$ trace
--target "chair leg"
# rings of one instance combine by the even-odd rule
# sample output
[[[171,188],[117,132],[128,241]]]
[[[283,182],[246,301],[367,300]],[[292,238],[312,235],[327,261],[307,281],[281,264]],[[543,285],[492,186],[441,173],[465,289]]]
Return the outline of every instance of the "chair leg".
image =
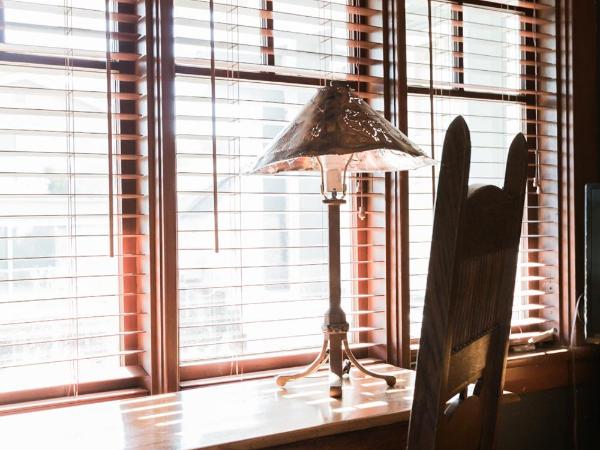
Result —
[[[288,375],[281,375],[276,377],[276,384],[282,387],[288,382],[294,380],[303,378],[315,372],[326,362],[328,358],[328,354],[327,350],[329,344],[327,335],[325,334],[322,347],[320,352],[316,359],[308,366],[303,370],[297,373]]]
[[[376,373],[369,370],[360,364],[353,354],[349,346],[347,339],[343,339],[344,349],[347,356],[355,367],[360,371],[369,376],[385,380],[388,386],[393,387],[396,383],[396,377],[392,375],[388,375]]]

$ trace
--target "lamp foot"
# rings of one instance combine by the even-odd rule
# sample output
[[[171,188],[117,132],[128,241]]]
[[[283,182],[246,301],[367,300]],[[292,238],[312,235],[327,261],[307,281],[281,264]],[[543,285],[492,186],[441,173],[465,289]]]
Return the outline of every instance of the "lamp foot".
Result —
[[[314,361],[302,371],[293,374],[277,376],[275,380],[277,385],[283,387],[290,381],[297,380],[308,376],[315,372],[330,359],[330,378],[329,382],[330,386],[329,392],[331,397],[336,398],[342,398],[342,377],[344,373],[349,373],[349,364],[343,364],[342,355],[342,349],[351,364],[355,366],[359,371],[371,377],[385,380],[389,387],[396,385],[396,377],[392,375],[380,374],[366,368],[356,359],[351,350],[345,332],[337,333],[326,333],[324,337],[323,344],[320,353]]]
[[[315,360],[308,366],[303,370],[297,373],[288,375],[283,375],[277,376],[275,380],[277,385],[283,387],[287,382],[306,377],[318,370],[328,359],[328,341],[327,336],[325,336],[321,350],[319,354]]]
[[[333,398],[337,398],[338,399],[342,397],[342,386],[340,385],[330,385],[329,392],[329,396]]]
[[[329,389],[330,397],[335,398],[342,398],[343,373],[343,346],[342,341],[346,335],[345,333],[335,332],[330,332],[328,337],[329,343]]]
[[[396,383],[396,377],[392,375],[387,375],[378,373],[371,371],[366,368],[356,359],[351,350],[348,342],[346,338],[343,339],[344,349],[345,353],[348,358],[357,369],[367,375],[375,378],[384,379],[388,386],[393,387]]]

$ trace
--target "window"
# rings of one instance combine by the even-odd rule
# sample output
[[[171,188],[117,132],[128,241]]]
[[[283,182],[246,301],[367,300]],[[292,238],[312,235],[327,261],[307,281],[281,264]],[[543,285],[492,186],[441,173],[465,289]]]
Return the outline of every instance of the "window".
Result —
[[[514,302],[512,342],[520,344],[532,337],[540,337],[544,331],[558,327],[557,276],[558,226],[556,131],[556,72],[554,67],[553,34],[544,30],[551,27],[553,10],[550,6],[531,2],[489,2],[487,7],[473,6],[466,2],[431,1],[428,9],[428,2],[412,0],[406,2],[406,12],[409,136],[439,160],[445,131],[453,118],[461,113],[470,127],[472,147],[470,184],[503,184],[507,150],[516,133],[523,132],[528,139],[530,152],[530,169]],[[429,168],[410,173],[410,272],[411,290],[410,333],[413,344],[419,340],[431,235],[437,171]]]
[[[136,151],[135,68],[136,16],[133,6],[111,2],[110,40],[112,135],[108,132],[107,59],[107,39],[104,0],[54,0],[14,1],[3,1],[0,51],[0,216],[0,369],[1,403],[53,395],[86,392],[86,382],[114,380],[113,387],[123,386],[116,380],[128,378],[128,367],[137,366],[140,349],[136,341],[139,334],[137,300],[138,257],[136,249],[138,223],[137,204],[141,200]],[[110,257],[111,219],[114,257]],[[109,140],[114,154],[109,158]],[[114,174],[109,177],[109,160]],[[41,388],[54,388],[51,394]]]
[[[379,96],[375,88],[383,79],[368,70],[382,45],[380,26],[367,24],[382,13],[378,10],[348,6],[345,2],[239,0],[214,2],[214,49],[211,48],[211,2],[175,1],[175,26],[179,305],[179,351],[183,378],[242,373],[250,366],[268,368],[309,361],[322,342],[321,326],[328,299],[327,250],[327,212],[321,202],[319,175],[296,173],[274,176],[248,176],[243,174],[263,147],[293,118],[315,93],[315,88],[331,79],[353,81],[376,104]],[[351,323],[351,342],[362,350],[384,342],[385,306],[385,271],[383,178],[363,176],[349,181],[351,192],[342,214],[342,301]],[[367,216],[360,220],[356,209],[363,206]],[[215,210],[219,225],[215,233]]]
[[[501,183],[509,143],[517,132],[525,132],[530,145],[530,173],[515,301],[512,342],[517,345],[558,326],[558,184],[555,29],[553,1],[343,0],[173,0],[173,4],[134,0],[5,0],[0,3],[0,305],[0,404],[131,387],[160,393],[192,380],[301,365],[311,361],[322,341],[321,325],[327,304],[327,211],[321,201],[319,174],[296,173],[267,176],[245,175],[255,156],[329,80],[345,81],[394,123],[407,124],[408,136],[439,160],[445,129],[457,113],[465,116],[472,133],[471,183]],[[342,211],[342,300],[351,325],[350,339],[359,356],[406,361],[409,344],[418,345],[438,168],[410,172],[406,191],[405,175],[357,175],[349,178],[347,202]]]

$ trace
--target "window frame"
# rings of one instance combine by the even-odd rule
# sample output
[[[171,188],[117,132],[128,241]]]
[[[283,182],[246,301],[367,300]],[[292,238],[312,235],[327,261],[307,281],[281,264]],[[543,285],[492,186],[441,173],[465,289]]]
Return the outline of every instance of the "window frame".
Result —
[[[410,304],[409,284],[408,191],[408,175],[404,173],[385,173],[386,258],[386,352],[376,356],[398,366],[410,367],[415,358],[415,342],[411,342],[409,318]],[[405,17],[404,2],[382,0],[382,9],[384,40],[384,115],[406,133],[408,121],[407,97],[411,94],[429,95],[430,89],[408,84],[406,77],[406,37],[404,31]],[[535,104],[537,95],[530,93],[512,95],[457,89],[434,89],[437,95],[469,99],[510,101],[527,107]],[[277,357],[271,364],[268,357],[241,361],[240,369],[243,373],[301,365],[310,362],[316,353],[311,353]],[[180,381],[185,383],[195,379],[227,376],[230,372],[230,364],[213,364],[209,363],[179,368]],[[253,80],[319,85],[319,79],[282,75],[266,71],[260,73],[239,71],[239,80]],[[510,10],[529,13],[530,9],[525,6],[510,6],[494,0],[466,0],[458,3],[448,0],[448,3],[489,7],[499,10]],[[180,74],[210,76],[210,69],[175,65],[174,72]],[[536,124],[528,124],[527,134],[537,138]],[[273,64],[273,54],[268,54],[265,59],[265,66]],[[273,28],[272,19],[265,19],[262,24],[267,28]],[[368,0],[358,0],[355,6],[368,6]],[[535,57],[535,52],[526,52],[525,57],[531,59]],[[272,39],[267,38],[265,43],[272,48]],[[266,9],[272,4],[272,0],[265,0]],[[532,81],[527,81],[527,87],[531,86]],[[225,76],[224,71],[216,76]],[[530,181],[527,192],[531,192]],[[398,95],[399,91],[407,94]]]
[[[176,69],[173,52],[173,0],[121,0],[120,7],[127,3],[140,8],[139,15],[145,18],[138,23],[139,35],[148,38],[138,43],[140,54],[139,69],[143,77],[137,85],[142,96],[140,102],[141,117],[137,125],[143,136],[138,154],[148,161],[147,207],[148,225],[141,231],[148,237],[142,247],[151,254],[144,266],[148,276],[147,282],[139,283],[145,293],[136,298],[136,307],[147,312],[147,319],[141,319],[147,332],[142,346],[146,352],[139,369],[114,380],[80,385],[79,394],[143,387],[141,394],[148,392],[154,394],[177,391],[188,381],[202,377],[202,367],[180,369],[178,356],[177,299],[177,245],[175,168],[174,107],[174,78]],[[408,233],[408,175],[404,173],[389,173],[385,175],[386,307],[386,354],[380,356],[396,366],[410,367],[411,357],[408,317],[409,306]],[[577,168],[573,164],[572,136],[562,128],[570,126],[572,93],[565,86],[560,70],[572,70],[572,62],[558,53],[570,45],[573,38],[563,28],[573,13],[557,6],[557,25],[563,32],[557,36],[557,80],[559,84],[559,146],[559,184],[561,190],[559,220],[561,235],[559,249],[560,280],[558,297],[560,304],[560,333],[563,345],[568,343],[570,335],[569,324],[575,307],[575,257],[573,251],[577,235],[573,220],[562,213],[576,206],[573,191],[573,177]],[[428,94],[420,88],[407,86],[406,77],[406,59],[405,14],[403,1],[382,0],[384,43],[384,96],[385,116],[407,133],[407,96],[397,92]],[[17,402],[68,396],[66,386],[18,393],[10,401]],[[62,65],[60,58],[36,57],[3,53],[0,58],[7,61],[38,62],[45,60],[53,64]],[[315,354],[285,356],[277,363],[277,367],[302,365],[310,361]],[[74,60],[72,65],[105,69],[106,65],[97,61]],[[293,77],[264,73],[265,81],[295,82]],[[243,373],[249,372],[253,363],[255,370],[267,370],[270,366],[256,359]],[[462,0],[465,5],[499,4],[493,1]],[[591,157],[596,158],[591,146],[583,146]],[[361,5],[368,4],[368,0],[360,0]],[[580,184],[583,177],[576,177]],[[4,35],[0,26],[0,38]],[[253,74],[244,74],[252,79]]]

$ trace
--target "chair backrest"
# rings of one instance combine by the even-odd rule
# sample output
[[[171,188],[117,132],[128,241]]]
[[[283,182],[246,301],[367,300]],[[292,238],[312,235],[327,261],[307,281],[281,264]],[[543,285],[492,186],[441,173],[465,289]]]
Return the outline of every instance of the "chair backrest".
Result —
[[[452,122],[445,136],[438,186],[428,275],[426,290],[413,405],[409,427],[408,450],[454,449],[459,450],[486,450],[492,448],[499,400],[502,390],[508,342],[527,174],[527,142],[522,134],[517,135],[510,146],[503,189],[492,185],[468,185],[471,148],[469,130],[463,118],[459,116]]]

